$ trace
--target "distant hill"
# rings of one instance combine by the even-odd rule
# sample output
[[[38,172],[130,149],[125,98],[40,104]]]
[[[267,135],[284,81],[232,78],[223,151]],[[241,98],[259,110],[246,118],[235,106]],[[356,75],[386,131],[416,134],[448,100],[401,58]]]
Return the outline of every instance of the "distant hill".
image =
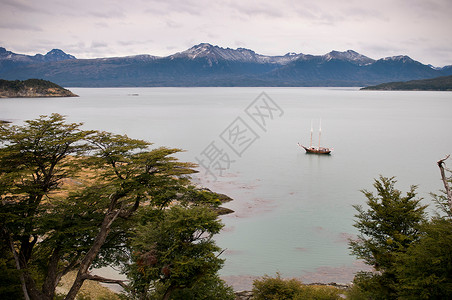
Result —
[[[25,98],[48,97],[78,97],[70,91],[65,89],[58,85],[49,81],[38,79],[30,79],[23,81],[15,80],[17,81],[9,81],[0,79],[0,98]]]
[[[60,50],[55,49],[45,55],[28,56],[14,53],[0,47],[0,78],[11,80],[24,80],[30,78],[41,78],[55,82],[63,86],[81,87],[174,86],[367,86],[393,81],[404,81],[452,75],[452,67],[435,68],[413,60],[406,56],[396,56],[375,60],[351,50],[342,52],[333,51],[324,55],[313,55],[298,53],[289,53],[278,56],[270,56],[259,54],[250,49],[240,48],[236,49],[224,48],[206,43],[201,43],[181,52],[163,57],[144,55],[111,58],[79,59]]]
[[[44,55],[40,54],[37,54],[33,56],[21,54],[17,54],[10,51],[8,51],[4,48],[0,46],[0,74],[9,70],[14,69],[21,66],[33,64],[47,63],[61,61],[65,60],[76,59],[74,56],[65,53],[61,50],[57,49],[53,49]]]
[[[362,88],[362,90],[414,90],[437,91],[452,91],[452,76],[443,76],[445,77],[440,77],[429,79],[419,80],[415,80],[404,82],[393,82],[380,84],[375,86],[371,86]]]

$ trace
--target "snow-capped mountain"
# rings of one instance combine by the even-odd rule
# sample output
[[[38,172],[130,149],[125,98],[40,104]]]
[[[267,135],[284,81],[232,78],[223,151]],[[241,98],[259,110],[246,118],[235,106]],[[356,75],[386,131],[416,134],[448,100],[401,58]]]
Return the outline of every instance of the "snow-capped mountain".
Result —
[[[120,86],[356,86],[373,85],[385,82],[421,79],[452,75],[452,67],[433,68],[403,55],[384,58],[375,60],[351,50],[343,51],[332,51],[324,55],[312,55],[297,53],[289,53],[279,56],[271,56],[259,54],[250,49],[242,48],[233,49],[216,46],[206,43],[201,43],[186,50],[164,57],[159,57],[146,54],[122,57],[89,59],[78,59],[57,49],[51,50],[45,55],[38,54],[33,56],[17,54],[0,47],[0,78],[11,80],[19,79],[40,78],[52,81],[63,86],[90,86],[97,87]]]
[[[352,50],[348,50],[344,52],[334,51],[333,51],[324,55],[323,58],[328,61],[333,59],[344,60],[355,63],[358,65],[362,66],[371,64],[375,62],[375,60],[368,57],[360,54]]]
[[[66,60],[72,59],[76,59],[76,57],[72,55],[66,53],[59,49],[53,49],[43,56],[43,60],[47,62],[61,61]],[[40,54],[36,55],[37,56]]]
[[[202,58],[206,58],[216,62],[220,60],[233,61],[238,62],[259,63],[282,64],[286,64],[303,56],[303,54],[289,53],[283,56],[269,56],[258,54],[252,50],[244,48],[230,49],[232,48],[224,48],[206,43],[202,43],[191,47],[191,48],[168,57],[173,58],[187,58],[191,59]]]
[[[21,54],[17,54],[10,51],[8,51],[4,48],[0,46],[0,61],[9,61],[28,62],[32,63],[33,62],[50,62],[61,61],[71,59],[76,59],[76,57],[68,54],[59,49],[54,49],[50,51],[44,55],[40,54],[37,54],[33,56]]]
[[[397,55],[399,56],[394,56],[382,58],[382,60],[387,61],[395,61],[405,63],[409,63],[416,62],[408,56],[404,55]]]
[[[290,52],[282,56],[271,56],[258,54],[252,50],[244,48],[230,49],[232,48],[224,48],[206,43],[202,43],[168,57],[173,58],[189,58],[187,59],[206,58],[214,62],[221,60],[240,62],[257,63],[264,63],[284,65],[299,59],[307,60],[314,59],[321,59],[328,61],[333,59],[340,60],[349,61],[361,66],[367,65],[375,62],[375,60],[360,54],[352,50],[348,50],[344,52],[333,51],[322,56],[305,55],[301,53]]]
[[[32,56],[25,55],[21,54],[17,54],[10,51],[7,51],[5,48],[1,47],[0,48],[0,61],[7,61],[26,62],[33,62],[33,60]]]

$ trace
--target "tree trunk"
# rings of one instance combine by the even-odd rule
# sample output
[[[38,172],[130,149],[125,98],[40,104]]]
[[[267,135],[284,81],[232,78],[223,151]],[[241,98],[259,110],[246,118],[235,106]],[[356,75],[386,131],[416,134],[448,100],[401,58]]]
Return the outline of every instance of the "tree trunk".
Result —
[[[437,162],[438,166],[439,166],[442,179],[445,189],[448,201],[449,207],[452,213],[452,192],[449,186],[449,184],[446,177],[444,169],[444,161],[448,159],[450,156],[451,155],[447,155],[446,157],[442,159]]]
[[[165,293],[162,298],[162,300],[169,300],[172,293],[176,288],[177,287],[171,284],[167,289],[165,292]]]
[[[88,271],[92,263],[96,257],[100,249],[105,242],[113,222],[116,219],[120,212],[119,208],[118,210],[114,211],[110,211],[106,214],[102,223],[98,234],[95,239],[93,244],[89,251],[87,252],[80,265],[80,267],[75,280],[69,292],[65,298],[65,300],[73,300],[76,296],[80,289],[83,283],[88,277]]]
[[[19,278],[20,276],[21,285],[25,300],[30,300],[30,297],[29,297],[26,284],[24,274],[21,270],[19,258],[17,253],[15,249],[12,241],[10,237],[8,232],[4,232],[5,236],[7,235],[7,237],[9,241],[9,245],[13,255],[17,270],[19,270],[20,273]]]
[[[19,278],[21,283],[21,287],[25,300],[29,300],[31,299],[36,300],[40,300],[44,299],[41,294],[36,288],[35,282],[28,272],[27,269],[27,263],[23,257],[20,252],[18,253],[15,248],[9,232],[6,228],[3,228],[2,234],[3,234],[5,239],[9,246],[13,256],[15,262],[16,268],[19,272]]]
[[[49,260],[47,273],[42,288],[42,292],[45,297],[49,299],[53,299],[55,295],[55,289],[61,278],[61,274],[59,274],[58,269],[58,264],[60,260],[60,249],[59,247],[55,249],[54,250]]]
[[[25,270],[24,271],[24,276],[26,284],[29,297],[33,300],[53,300],[53,298],[48,298],[43,295],[36,287],[36,284],[34,280],[30,274]]]

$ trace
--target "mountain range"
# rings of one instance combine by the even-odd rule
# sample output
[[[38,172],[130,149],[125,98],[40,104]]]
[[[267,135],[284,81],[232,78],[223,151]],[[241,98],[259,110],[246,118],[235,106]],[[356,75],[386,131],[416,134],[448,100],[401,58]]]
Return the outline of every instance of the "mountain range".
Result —
[[[63,86],[70,87],[183,86],[367,86],[393,81],[402,81],[431,78],[442,76],[452,75],[452,66],[437,68],[423,64],[404,55],[384,58],[375,60],[351,50],[343,52],[333,51],[323,55],[313,55],[298,53],[289,53],[279,56],[268,56],[259,54],[249,49],[241,48],[233,49],[216,46],[206,43],[201,43],[181,52],[163,57],[148,55],[141,55],[121,57],[88,59],[78,59],[58,49],[54,49],[44,55],[38,54],[33,56],[17,54],[0,47],[0,78],[8,80],[23,80],[31,78],[37,78],[51,81]]]

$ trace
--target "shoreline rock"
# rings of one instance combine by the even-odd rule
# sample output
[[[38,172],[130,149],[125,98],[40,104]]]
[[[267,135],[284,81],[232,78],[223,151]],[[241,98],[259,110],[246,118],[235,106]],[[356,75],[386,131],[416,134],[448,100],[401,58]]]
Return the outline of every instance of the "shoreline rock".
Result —
[[[207,188],[202,188],[200,189],[206,191],[215,195],[222,204],[232,201],[233,201],[233,199],[227,195],[215,192],[214,192]],[[213,210],[219,215],[224,215],[234,213],[234,210],[220,206],[216,207],[214,207]]]

